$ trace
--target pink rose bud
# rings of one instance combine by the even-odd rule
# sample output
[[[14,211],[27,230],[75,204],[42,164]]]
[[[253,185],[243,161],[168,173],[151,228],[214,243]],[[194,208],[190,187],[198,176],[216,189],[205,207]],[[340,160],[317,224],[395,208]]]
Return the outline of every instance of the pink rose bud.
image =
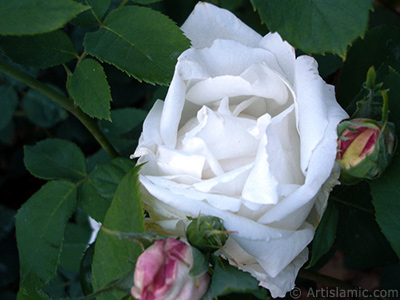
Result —
[[[380,123],[369,119],[354,119],[352,120],[343,122],[339,125],[338,130],[339,135],[338,144],[337,161],[342,168],[342,170],[353,177],[370,179],[377,178],[389,164],[394,151],[394,143],[395,137],[393,124],[389,122],[383,128]]]
[[[134,285],[131,290],[131,293],[134,298],[142,300],[197,300],[201,298],[207,290],[210,278],[207,272],[203,273],[194,279],[189,273],[194,263],[192,251],[190,246],[183,242],[172,238],[168,238],[165,240],[158,240],[143,253],[138,258],[134,275]]]

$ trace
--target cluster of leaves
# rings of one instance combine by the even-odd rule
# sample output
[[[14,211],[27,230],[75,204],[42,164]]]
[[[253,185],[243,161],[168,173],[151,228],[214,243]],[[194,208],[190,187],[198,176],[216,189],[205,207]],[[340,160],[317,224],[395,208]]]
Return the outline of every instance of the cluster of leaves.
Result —
[[[0,161],[2,202],[0,211],[0,299],[89,299],[84,296],[93,294],[99,299],[123,299],[130,283],[118,279],[131,277],[136,258],[143,251],[137,244],[109,233],[113,231],[140,233],[144,231],[143,216],[137,181],[137,167],[128,157],[136,146],[142,123],[153,101],[164,96],[172,75],[177,56],[191,45],[178,28],[190,13],[197,0],[0,0],[0,146],[2,150]],[[374,64],[384,89],[390,89],[390,120],[400,129],[400,67],[399,63],[400,35],[400,18],[394,13],[399,1],[384,1],[386,6],[367,0],[314,1],[302,0],[214,0],[210,2],[232,11],[243,21],[262,34],[269,30],[278,32],[299,50],[313,55],[319,62],[321,76],[337,86],[337,99],[352,114],[356,101],[363,97],[362,86],[367,70]],[[386,173],[379,180],[335,188],[312,245],[309,268],[319,269],[337,249],[342,250],[353,264],[363,268],[383,267],[382,287],[399,289],[400,223],[399,189],[400,164],[398,154]],[[219,260],[215,264],[211,298],[243,299],[244,292],[247,299],[268,297],[253,278]],[[88,215],[102,223],[106,230],[100,231],[95,245],[87,247],[92,230],[88,223]],[[14,218],[15,214],[20,270],[18,277],[18,257],[14,233]]]

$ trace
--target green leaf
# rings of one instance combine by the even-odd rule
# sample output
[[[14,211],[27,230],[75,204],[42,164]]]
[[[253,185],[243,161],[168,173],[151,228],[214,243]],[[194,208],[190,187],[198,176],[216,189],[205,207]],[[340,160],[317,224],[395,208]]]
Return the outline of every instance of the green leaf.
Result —
[[[125,108],[121,109],[116,109],[111,111],[111,118],[112,122],[100,120],[99,124],[100,128],[107,134],[112,135],[122,135],[128,133],[136,127],[142,124],[147,115],[147,112],[143,110],[134,108]]]
[[[138,4],[144,5],[148,5],[156,3],[161,1],[163,0],[129,0],[132,2]]]
[[[398,261],[396,255],[391,248],[389,243],[381,231],[375,219],[375,215],[369,188],[366,181],[350,187],[348,186],[339,187],[342,193],[331,196],[330,200],[334,201],[340,212],[336,236],[336,243],[339,249],[359,263],[367,267],[381,267]]]
[[[192,246],[190,246],[192,250],[193,260],[193,265],[191,269],[189,274],[194,278],[198,277],[207,272],[209,267],[209,263],[202,252],[196,248]]]
[[[109,208],[119,183],[129,170],[134,167],[134,162],[128,159],[119,157],[109,161],[106,163],[97,165],[95,169],[90,173],[87,180],[83,184],[80,195],[80,199],[84,208],[88,215],[100,222],[102,222]]]
[[[44,179],[65,179],[75,181],[79,180],[86,176],[86,166],[84,154],[76,144],[65,140],[57,139],[49,139],[38,142],[35,146],[25,146],[24,162],[27,169],[35,176]]]
[[[336,236],[336,230],[339,217],[339,211],[335,204],[329,201],[328,206],[318,226],[313,240],[311,258],[307,268],[311,267],[317,263],[320,258],[330,250],[334,243]]]
[[[151,83],[168,84],[172,77],[177,58],[181,52],[190,46],[189,41],[172,21],[160,13],[144,7],[129,6],[127,7],[122,7],[111,12],[106,18],[104,22],[104,26],[95,32],[86,34],[84,45],[86,51],[90,54],[95,56],[100,60],[112,64],[140,81],[145,81]]]
[[[372,0],[338,0],[334,1],[328,0],[288,0],[284,1],[278,0],[250,0],[254,8],[258,10],[262,20],[268,27],[271,32],[279,32],[284,40],[288,40],[293,46],[302,50],[308,53],[317,53],[334,52],[345,58],[347,46],[351,44],[358,36],[363,37],[367,28],[369,12],[372,8]]]
[[[70,22],[75,25],[85,27],[93,26],[98,25],[111,3],[111,0],[75,0],[81,3],[90,7],[90,9],[80,14]]]
[[[52,100],[37,91],[31,88],[27,93],[22,99],[22,103],[25,109],[29,120],[30,120],[35,124],[39,126],[44,128],[48,128],[53,126],[62,120],[66,119],[68,115],[66,111],[59,105]]]
[[[81,62],[77,66],[74,73],[70,79],[69,84],[69,91],[76,104],[86,113],[91,117],[102,118],[109,120],[110,118],[110,102],[112,101],[110,88],[106,78],[106,75],[101,65],[96,61],[92,59],[86,59]]]
[[[377,70],[384,61],[395,61],[398,56],[397,50],[398,51],[400,44],[400,29],[398,28],[386,26],[382,26],[373,29],[367,32],[364,39],[358,39],[349,50],[347,57],[340,74],[339,80],[339,84],[337,88],[337,98],[342,106],[345,107],[349,105],[359,92],[362,84],[365,80],[368,69],[373,65]]]
[[[62,244],[64,237],[64,229],[67,222],[72,213],[75,209],[77,201],[77,196],[76,185],[67,181],[51,181],[46,184],[27,201],[18,212],[16,219],[16,230],[18,246],[20,257],[20,282],[21,288],[20,293],[25,294],[27,289],[39,289],[43,287],[55,276],[60,257]]]
[[[95,243],[91,243],[84,253],[83,257],[81,261],[80,269],[80,273],[79,275],[82,288],[83,291],[85,295],[87,295],[93,293],[93,289],[91,281],[92,271],[92,267],[93,257],[94,253]]]
[[[89,8],[71,0],[0,0],[0,34],[5,35],[28,35],[49,32],[60,28],[78,14]]]
[[[46,294],[41,291],[36,290],[31,288],[28,288],[24,286],[21,286],[18,292],[17,299],[18,300],[52,300]]]
[[[230,265],[227,261],[220,258],[216,258],[217,263],[215,265],[211,283],[211,289],[214,297],[219,296],[226,295],[232,293],[251,293],[261,299],[267,299],[267,292],[259,287],[259,282],[247,272],[244,272]]]
[[[70,271],[74,271],[78,272],[80,268],[81,259],[83,255],[84,251],[87,247],[88,242],[91,235],[92,231],[88,226],[84,227],[73,223],[68,223],[65,229],[65,236],[64,241],[62,247],[62,251],[60,259],[60,265],[64,268]]]
[[[122,239],[112,234],[108,234],[104,231],[100,230],[95,247],[95,253],[93,258],[92,273],[92,282],[94,291],[98,290],[115,280],[124,276],[134,270],[136,259],[141,254],[141,249],[138,244],[133,241]],[[119,184],[111,205],[104,220],[103,226],[108,229],[126,232],[144,232],[144,213],[141,201],[137,176],[138,167],[134,168],[125,175]],[[109,300],[120,299],[127,294],[119,292],[113,292],[98,297],[99,300]]]
[[[389,120],[394,123],[397,131],[400,131],[400,75],[397,70],[393,69],[384,65],[378,71],[378,82],[383,82],[383,88],[389,89],[388,95],[389,97]],[[397,151],[399,153],[400,147],[397,147]],[[400,69],[399,66],[396,66],[397,69]]]
[[[35,68],[47,68],[63,64],[77,57],[78,56],[75,48],[69,36],[62,30],[55,31],[38,35],[20,36],[6,36],[0,38],[0,50],[9,58],[13,61],[19,64]]]
[[[399,217],[400,213],[400,190],[399,186],[400,174],[400,161],[399,156],[396,156],[389,168],[386,171],[379,179],[370,182],[373,203],[376,211],[376,219],[383,233],[386,237],[400,259],[400,238],[399,234],[400,230],[400,221]]]
[[[99,124],[100,128],[113,145],[121,152],[125,149],[129,150],[130,155],[133,148],[134,149],[137,141],[140,135],[142,122],[143,122],[147,115],[147,112],[143,110],[134,108],[125,108],[121,109],[111,110],[111,118],[112,122],[100,120]]]
[[[4,129],[10,122],[17,107],[18,103],[18,96],[16,92],[13,87],[5,86],[0,86],[0,110],[1,114],[0,123],[0,130]]]

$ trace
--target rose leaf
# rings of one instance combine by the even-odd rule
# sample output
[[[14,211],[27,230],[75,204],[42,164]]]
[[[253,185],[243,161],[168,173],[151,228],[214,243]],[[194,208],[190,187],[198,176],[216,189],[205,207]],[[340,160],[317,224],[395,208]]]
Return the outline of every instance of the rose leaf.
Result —
[[[390,243],[399,258],[400,256],[400,238],[399,234],[400,230],[400,221],[399,217],[400,213],[400,191],[399,187],[400,161],[398,155],[383,175],[378,179],[374,181],[371,181],[371,192],[376,213],[376,219],[383,233]]]
[[[38,142],[35,146],[25,146],[24,151],[24,162],[27,169],[36,177],[49,180],[52,179],[63,179],[75,181],[79,180],[86,176],[86,166],[84,154],[77,145],[69,141],[58,139],[49,139]]]
[[[110,120],[110,104],[112,100],[110,88],[106,78],[106,75],[101,65],[96,61],[92,59],[86,59],[79,63],[74,73],[71,77],[68,85],[70,93],[76,104],[87,114],[92,117],[100,118]]]
[[[88,9],[88,7],[71,0],[22,0],[18,1],[0,0],[0,34],[5,35],[28,35],[49,32],[60,28],[78,14]]]
[[[354,1],[342,0],[333,1],[327,0],[314,1],[306,0],[290,0],[286,1],[276,0],[251,0],[254,8],[257,9],[262,20],[272,32],[278,31],[282,37],[295,47],[300,49],[308,53],[317,53],[334,52],[345,58],[347,46],[351,44],[358,36],[363,37],[367,28],[369,12],[372,8],[372,0],[352,0]]]
[[[105,230],[100,230],[96,242],[92,268],[92,281],[94,292],[118,278],[121,278],[130,272],[134,270],[136,260],[141,252],[141,248],[136,242],[124,239],[120,239],[120,237],[110,234]],[[137,172],[139,168],[135,167],[128,172],[122,179],[115,193],[115,195],[104,219],[103,227],[114,231],[143,233],[145,231],[144,224],[144,211],[140,200],[140,196]],[[125,293],[116,291],[99,296],[97,299],[102,300],[113,300],[120,299]]]
[[[111,64],[140,81],[167,85],[170,81],[173,73],[177,58],[181,52],[190,46],[189,41],[175,24],[167,17],[160,13],[144,7],[128,6],[113,10],[106,18],[102,27],[96,32],[87,33],[84,40],[84,46],[86,51],[90,54],[95,56],[100,60]]]
[[[16,219],[16,230],[20,260],[21,270],[20,291],[23,295],[25,289],[32,289],[37,290],[43,287],[55,276],[61,253],[61,249],[64,237],[64,230],[68,220],[75,209],[77,202],[77,188],[74,183],[67,181],[51,181],[46,184],[27,201],[18,212]]]

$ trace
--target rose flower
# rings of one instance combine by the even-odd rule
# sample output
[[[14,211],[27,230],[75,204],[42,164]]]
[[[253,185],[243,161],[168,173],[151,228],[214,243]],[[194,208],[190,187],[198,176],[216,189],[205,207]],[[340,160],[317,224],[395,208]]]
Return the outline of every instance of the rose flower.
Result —
[[[139,145],[134,154],[142,166],[139,177],[144,193],[143,200],[153,226],[159,226],[166,233],[183,236],[188,221],[187,216],[196,217],[200,214],[218,217],[222,220],[227,231],[233,232],[221,252],[233,264],[257,278],[262,286],[268,288],[274,297],[282,297],[293,288],[298,269],[308,260],[307,245],[312,241],[315,229],[326,207],[329,192],[337,182],[338,170],[335,166],[337,137],[336,126],[347,115],[335,101],[334,87],[325,83],[318,74],[316,61],[310,56],[296,57],[293,48],[275,32],[262,37],[229,12],[206,3],[199,3],[181,28],[192,43],[192,47],[180,55],[165,101],[157,100],[144,123]]]

